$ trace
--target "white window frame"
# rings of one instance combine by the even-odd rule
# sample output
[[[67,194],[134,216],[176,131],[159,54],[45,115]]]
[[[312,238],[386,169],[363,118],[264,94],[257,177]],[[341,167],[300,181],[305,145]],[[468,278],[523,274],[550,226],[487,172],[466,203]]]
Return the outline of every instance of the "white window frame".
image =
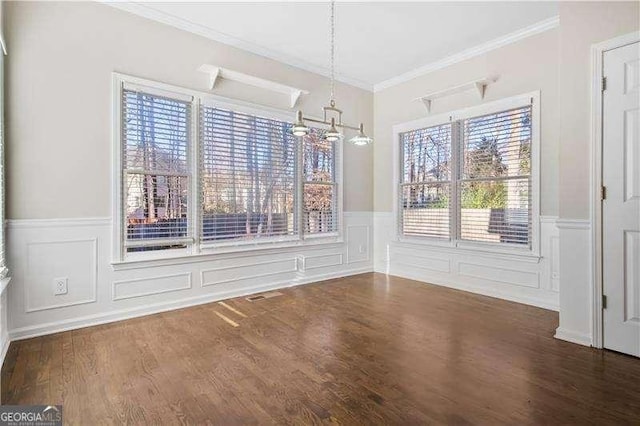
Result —
[[[403,242],[427,245],[456,251],[465,250],[500,253],[512,255],[517,254],[524,256],[539,257],[540,251],[539,223],[540,213],[539,189],[540,169],[540,91],[535,91],[507,98],[411,121],[393,126],[393,208],[394,226],[397,242]],[[399,185],[401,181],[401,134],[411,131],[454,122],[470,118],[504,111],[531,105],[532,109],[531,142],[531,245],[527,247],[522,247],[475,241],[436,238],[428,236],[410,236],[402,234],[400,215],[402,214],[400,203]],[[458,211],[457,206],[452,203],[450,213],[452,230],[452,234],[456,235]],[[455,165],[452,174],[459,168],[458,156],[455,152],[451,154]]]
[[[300,157],[298,162],[299,166],[299,175],[300,183],[299,187],[301,204],[299,211],[299,219],[298,226],[303,234],[304,229],[304,188],[305,184],[319,184],[332,186],[337,205],[336,218],[336,231],[320,233],[310,233],[305,235],[306,240],[313,240],[322,241],[328,238],[341,238],[342,234],[342,226],[343,222],[342,217],[343,194],[342,189],[342,169],[343,141],[339,140],[334,143],[333,171],[334,173],[334,179],[333,183],[312,181],[306,179],[303,174],[304,165],[302,156],[304,151],[302,148],[299,153]]]
[[[302,225],[302,213],[303,181],[301,161],[302,150],[297,150],[298,175],[296,176],[298,235],[247,241],[235,241],[201,244],[200,239],[202,212],[200,200],[200,135],[199,122],[201,105],[222,108],[271,119],[292,122],[293,112],[214,95],[208,93],[114,72],[112,76],[112,127],[113,131],[112,168],[111,182],[113,183],[112,196],[112,264],[115,265],[152,260],[212,255],[270,249],[277,249],[309,245],[343,243],[343,219],[342,142],[335,143],[335,184],[337,188],[337,232],[305,235]],[[184,100],[192,99],[191,118],[191,138],[188,148],[191,180],[188,197],[189,208],[188,225],[188,235],[189,243],[187,248],[127,253],[124,240],[124,228],[126,221],[124,217],[122,151],[124,142],[122,136],[122,91],[125,84],[128,89],[136,89],[147,93]]]

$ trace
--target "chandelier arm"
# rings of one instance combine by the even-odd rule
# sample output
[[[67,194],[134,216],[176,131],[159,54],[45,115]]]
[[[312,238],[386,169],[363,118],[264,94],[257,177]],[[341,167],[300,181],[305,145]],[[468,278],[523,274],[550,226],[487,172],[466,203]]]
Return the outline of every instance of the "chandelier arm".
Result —
[[[331,122],[329,121],[317,119],[305,117],[303,117],[304,121],[327,125],[327,126],[331,125]],[[336,123],[338,122],[334,123],[335,127],[338,127],[353,130],[359,130],[359,127],[349,125],[342,123]]]

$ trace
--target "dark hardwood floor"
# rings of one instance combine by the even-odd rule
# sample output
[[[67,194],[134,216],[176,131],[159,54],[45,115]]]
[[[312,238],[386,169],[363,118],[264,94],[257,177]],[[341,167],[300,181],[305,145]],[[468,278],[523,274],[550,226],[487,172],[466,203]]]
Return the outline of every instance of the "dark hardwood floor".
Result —
[[[66,424],[266,424],[270,423],[415,424],[640,424],[640,359],[575,345],[552,338],[558,317],[555,312],[380,274],[366,274],[283,290],[282,296],[251,302],[242,298],[216,303],[12,343],[2,371],[2,404],[62,404]]]

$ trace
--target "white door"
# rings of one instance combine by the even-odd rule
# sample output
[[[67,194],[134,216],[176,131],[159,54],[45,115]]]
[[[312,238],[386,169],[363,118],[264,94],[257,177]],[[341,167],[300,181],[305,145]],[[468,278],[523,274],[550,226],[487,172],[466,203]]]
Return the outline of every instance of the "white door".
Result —
[[[603,124],[602,177],[606,192],[603,208],[603,291],[606,298],[606,307],[603,311],[603,329],[604,347],[640,357],[640,43],[634,43],[605,52],[603,58],[603,68],[606,84],[603,94]]]

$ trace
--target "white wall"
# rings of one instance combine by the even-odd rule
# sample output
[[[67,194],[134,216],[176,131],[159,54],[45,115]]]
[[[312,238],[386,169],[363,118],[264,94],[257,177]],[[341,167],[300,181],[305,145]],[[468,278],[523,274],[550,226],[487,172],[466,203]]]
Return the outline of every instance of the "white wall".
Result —
[[[319,115],[328,95],[329,82],[326,78],[94,2],[8,2],[5,10],[6,34],[10,54],[7,59],[8,257],[12,278],[6,298],[10,307],[8,323],[11,338],[20,338],[266,290],[372,270],[372,185],[371,172],[372,148],[344,145],[344,243],[262,250],[248,253],[224,254],[116,267],[111,264],[111,229],[112,75],[114,71],[206,92],[209,78],[196,70],[202,63],[210,63],[311,91],[300,99],[299,106],[311,115]],[[345,110],[345,120],[372,126],[373,93],[338,83],[336,99]],[[288,108],[288,97],[222,80],[216,94],[283,109]],[[68,295],[53,296],[53,278],[68,277]]]
[[[210,63],[311,91],[310,95],[300,97],[299,108],[317,116],[328,99],[329,80],[325,77],[302,70],[95,2],[8,2],[5,12],[6,34],[10,54],[7,59],[7,173],[8,219],[37,219],[83,217],[104,217],[110,215],[111,167],[111,75],[114,71],[197,90],[207,91],[208,76],[195,70],[204,63]],[[346,211],[372,211],[371,159],[372,148],[345,144],[344,199]],[[372,92],[337,83],[336,99],[345,112],[345,121],[365,124],[366,128],[372,129]],[[289,97],[223,80],[216,94],[286,109]]]
[[[0,84],[0,163],[0,173],[4,173],[5,165],[4,152],[5,140],[4,136],[5,118],[4,101],[5,97],[4,82],[4,71],[5,57],[2,48],[4,48],[4,35],[3,2],[0,2],[0,45]],[[2,365],[9,346],[7,301],[6,290],[11,278],[5,277],[0,280],[0,367]],[[2,245],[2,269],[4,269],[6,262],[4,255],[6,252],[6,235],[4,223],[4,211],[5,207],[4,188],[4,176],[0,177],[0,191],[2,194],[2,199],[0,203],[0,220],[0,237]],[[1,384],[0,386],[0,395],[1,393]]]
[[[559,71],[559,114],[561,118],[560,135],[562,142],[560,149],[561,166],[560,171],[560,217],[570,219],[588,219],[590,214],[590,184],[589,179],[591,163],[590,159],[591,149],[590,142],[591,118],[590,113],[591,103],[591,45],[638,30],[640,26],[640,2],[635,1],[623,2],[602,1],[604,2],[559,2],[559,10],[561,23],[559,37],[560,66]]]

